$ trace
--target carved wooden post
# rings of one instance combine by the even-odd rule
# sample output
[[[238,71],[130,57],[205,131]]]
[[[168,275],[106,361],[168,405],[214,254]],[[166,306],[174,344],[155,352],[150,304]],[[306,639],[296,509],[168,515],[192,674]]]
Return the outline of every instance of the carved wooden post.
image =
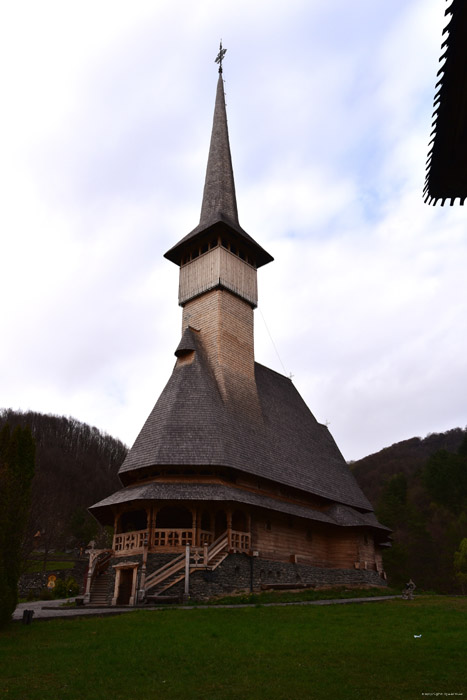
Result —
[[[228,547],[230,551],[232,544],[232,511],[229,509],[226,514],[227,525],[228,541]]]
[[[145,589],[146,569],[148,553],[149,541],[149,530],[145,537],[143,544],[143,548],[142,565],[141,569],[139,590],[137,596],[138,602],[144,601],[145,595]]]
[[[204,552],[204,566],[206,566],[207,568],[208,562],[208,544],[206,543],[204,543],[204,548],[203,546]]]
[[[114,521],[114,532],[112,546],[112,548],[115,552],[115,539],[118,532],[118,527],[120,515],[120,511],[115,514]]]
[[[87,574],[86,581],[86,588],[84,596],[84,604],[88,604],[90,601],[90,595],[92,579],[93,567],[94,561],[96,556],[96,552],[92,549],[89,554],[89,561]]]
[[[117,606],[118,594],[120,583],[121,570],[119,567],[114,569],[116,573],[115,576],[114,593],[111,605],[113,606]]]
[[[194,535],[192,539],[193,545],[198,546],[200,545],[200,516],[198,507],[192,510],[192,524],[194,531]]]
[[[152,506],[147,509],[147,546],[149,550],[153,546],[153,542],[154,526],[155,520],[153,512],[153,508]]]
[[[186,544],[185,557],[185,579],[184,595],[187,599],[189,595],[189,586],[190,564],[190,546]]]

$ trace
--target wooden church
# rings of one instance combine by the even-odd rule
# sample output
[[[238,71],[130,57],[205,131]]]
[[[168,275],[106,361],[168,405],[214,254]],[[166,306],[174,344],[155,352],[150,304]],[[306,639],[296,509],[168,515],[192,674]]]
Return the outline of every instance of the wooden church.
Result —
[[[211,139],[199,225],[164,255],[180,268],[179,305],[183,308],[181,341],[175,351],[176,361],[172,375],[118,472],[124,488],[89,509],[101,524],[114,526],[113,549],[91,552],[85,604],[132,605],[183,592],[198,598],[264,587],[296,587],[308,585],[385,585],[381,551],[388,543],[388,530],[377,521],[372,506],[361,491],[326,426],[317,422],[290,379],[254,361],[254,310],[257,305],[257,270],[274,260],[239,224],[229,141],[221,62],[220,66]]]

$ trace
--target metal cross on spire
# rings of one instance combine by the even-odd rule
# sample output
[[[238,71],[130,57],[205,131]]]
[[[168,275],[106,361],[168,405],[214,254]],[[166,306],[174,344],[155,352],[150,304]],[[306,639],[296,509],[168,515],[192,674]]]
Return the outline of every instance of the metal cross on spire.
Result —
[[[228,49],[223,49],[222,44],[222,39],[220,42],[219,52],[215,60],[215,62],[219,64],[219,73],[223,73],[222,66],[222,62],[224,57],[227,50]]]

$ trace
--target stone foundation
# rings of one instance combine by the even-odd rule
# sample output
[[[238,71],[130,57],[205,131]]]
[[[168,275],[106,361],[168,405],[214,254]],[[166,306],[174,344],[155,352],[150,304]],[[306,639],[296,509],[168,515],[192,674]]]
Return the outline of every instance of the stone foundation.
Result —
[[[47,585],[50,575],[54,575],[59,579],[65,580],[70,577],[73,577],[79,586],[81,595],[84,591],[85,585],[85,574],[88,564],[87,560],[75,561],[74,568],[62,570],[52,570],[44,572],[26,573],[22,574],[18,583],[18,593],[20,598],[25,598],[30,594],[38,595],[42,591],[47,588]]]
[[[231,554],[215,571],[199,571],[191,574],[189,590],[190,597],[198,599],[208,598],[239,591],[254,592],[260,591],[264,587],[278,585],[290,585],[290,588],[309,586],[339,586],[343,585],[359,587],[363,585],[374,586],[387,586],[386,581],[375,571],[338,569],[327,569],[298,564],[265,560],[241,554]],[[170,593],[182,593],[185,582],[181,581],[170,589]]]
[[[189,594],[192,599],[204,599],[239,592],[258,592],[264,587],[277,585],[295,587],[305,587],[346,586],[350,587],[375,586],[382,587],[388,584],[376,571],[347,569],[328,569],[299,564],[266,560],[241,554],[230,554],[214,571],[208,570],[196,571],[190,575]],[[140,579],[142,558],[140,554],[126,557],[119,557],[111,560],[109,571],[108,603],[110,604],[113,596],[115,581],[115,570],[111,565],[138,562],[138,584]],[[148,576],[175,557],[171,554],[148,554],[146,576]],[[166,591],[163,595],[183,595],[185,582],[181,580]]]

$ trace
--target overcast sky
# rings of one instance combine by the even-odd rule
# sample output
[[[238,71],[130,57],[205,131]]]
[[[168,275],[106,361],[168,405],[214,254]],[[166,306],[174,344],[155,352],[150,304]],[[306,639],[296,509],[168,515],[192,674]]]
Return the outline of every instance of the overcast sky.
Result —
[[[131,445],[171,374],[181,330],[181,309],[177,306],[178,267],[163,258],[165,252],[198,224],[217,80],[216,54],[221,36],[226,50],[224,77],[240,223],[276,260],[258,271],[260,304],[255,313],[256,361],[289,375],[318,420],[327,424],[347,460],[357,459],[400,440],[467,425],[466,248],[465,207],[430,207],[423,203],[422,192],[446,3],[441,0],[215,0],[51,1],[21,0],[2,4],[0,15],[1,110],[0,115],[0,318],[0,406],[70,416],[94,425]]]

